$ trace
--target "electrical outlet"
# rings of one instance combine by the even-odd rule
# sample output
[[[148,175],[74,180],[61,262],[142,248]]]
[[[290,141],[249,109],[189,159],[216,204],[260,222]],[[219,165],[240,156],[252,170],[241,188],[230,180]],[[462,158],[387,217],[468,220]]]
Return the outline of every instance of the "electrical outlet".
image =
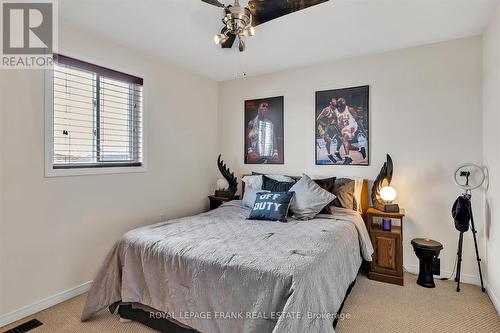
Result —
[[[166,213],[161,213],[160,216],[160,222],[162,222],[166,220],[167,218],[166,217]]]

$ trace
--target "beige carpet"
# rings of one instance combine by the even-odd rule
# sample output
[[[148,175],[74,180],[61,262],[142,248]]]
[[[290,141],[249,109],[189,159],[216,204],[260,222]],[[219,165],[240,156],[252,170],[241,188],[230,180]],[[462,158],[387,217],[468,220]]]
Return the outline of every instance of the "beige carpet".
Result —
[[[479,287],[464,284],[460,293],[455,292],[455,283],[437,281],[437,288],[433,289],[422,288],[415,284],[416,276],[405,274],[405,287],[397,286],[368,280],[365,276],[359,276],[356,284],[346,302],[343,311],[346,318],[338,323],[337,332],[341,333],[354,332],[382,332],[386,333],[397,332],[411,333],[416,332],[500,332],[500,319],[487,295],[481,292]],[[136,333],[157,332],[137,323],[120,323],[117,316],[110,315],[106,310],[93,320],[82,324],[79,319],[85,298],[85,294],[41,312],[24,320],[0,329],[3,332],[31,318],[38,318],[44,325],[31,331],[35,333],[60,333],[83,332],[102,333],[113,332]]]

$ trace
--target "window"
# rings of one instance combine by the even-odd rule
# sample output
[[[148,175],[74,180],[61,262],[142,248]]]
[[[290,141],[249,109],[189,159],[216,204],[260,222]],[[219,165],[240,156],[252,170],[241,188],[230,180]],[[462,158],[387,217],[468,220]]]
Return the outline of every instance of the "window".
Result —
[[[52,169],[98,168],[107,167],[139,167],[143,166],[142,112],[143,108],[142,79],[137,77],[119,72],[61,55],[55,55],[54,68],[52,74],[52,102],[51,133],[52,137],[51,158]]]

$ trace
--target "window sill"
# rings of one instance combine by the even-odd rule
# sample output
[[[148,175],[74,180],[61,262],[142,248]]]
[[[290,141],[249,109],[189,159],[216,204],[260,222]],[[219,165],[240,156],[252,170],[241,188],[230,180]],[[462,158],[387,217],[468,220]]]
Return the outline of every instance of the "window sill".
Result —
[[[143,166],[131,167],[110,167],[88,168],[60,169],[53,169],[52,166],[46,167],[45,172],[45,177],[49,178],[54,177],[82,176],[89,175],[119,174],[126,173],[142,173],[147,172],[146,166],[142,165]]]

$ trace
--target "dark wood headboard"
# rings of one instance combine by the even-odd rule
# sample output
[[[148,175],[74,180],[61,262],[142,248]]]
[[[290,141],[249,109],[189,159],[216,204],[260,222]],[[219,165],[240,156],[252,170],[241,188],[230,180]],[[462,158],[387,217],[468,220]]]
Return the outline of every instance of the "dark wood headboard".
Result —
[[[366,224],[366,213],[369,207],[369,198],[368,183],[366,179],[364,179],[362,188],[361,193],[361,205],[362,215],[365,222]],[[241,198],[243,197],[245,189],[245,184],[242,180],[241,183]],[[298,176],[289,176],[295,180],[298,180],[302,177]],[[251,176],[251,174],[243,174],[241,178],[245,176]]]

